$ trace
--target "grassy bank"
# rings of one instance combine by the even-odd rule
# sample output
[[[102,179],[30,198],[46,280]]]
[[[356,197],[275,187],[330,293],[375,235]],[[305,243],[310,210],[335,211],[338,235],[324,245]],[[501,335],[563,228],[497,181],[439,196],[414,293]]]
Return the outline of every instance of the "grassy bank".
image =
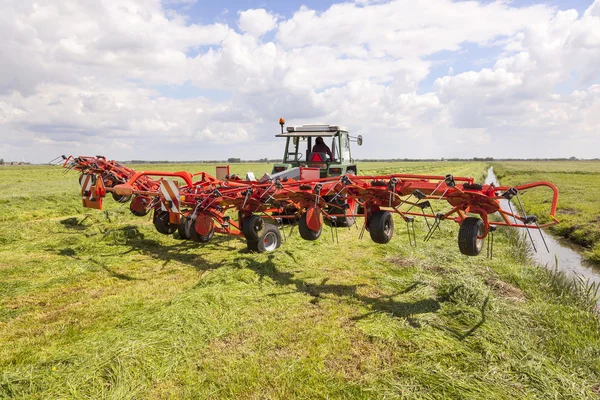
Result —
[[[204,246],[157,234],[148,218],[134,218],[124,206],[107,200],[105,213],[81,208],[76,176],[51,167],[0,168],[0,397],[13,398],[300,398],[459,398],[463,399],[562,398],[595,398],[600,389],[600,338],[598,321],[576,298],[554,285],[548,271],[530,265],[509,233],[497,234],[494,259],[462,257],[456,246],[457,225],[447,222],[430,243],[424,244],[421,230],[417,249],[409,247],[404,224],[396,219],[396,235],[389,245],[375,245],[367,236],[359,241],[356,228],[339,230],[340,245],[332,241],[329,227],[318,242],[304,242],[295,231],[276,253],[250,254],[242,241],[220,237]],[[364,173],[413,172],[482,176],[486,167],[484,163],[377,163],[360,165]],[[243,165],[232,171],[239,174],[250,168],[258,175],[271,167],[267,165]],[[197,171],[198,166],[166,165],[164,169]]]
[[[574,161],[546,162],[537,161],[533,162],[509,162],[493,163],[494,169],[500,182],[504,185],[509,185],[531,181],[546,180],[556,184],[560,192],[560,197],[557,215],[561,223],[550,228],[553,233],[566,238],[588,249],[584,254],[587,259],[600,265],[600,209],[598,203],[600,196],[600,162],[588,161]],[[530,191],[523,197],[527,210],[537,215],[543,216],[548,214],[550,204],[545,200],[550,198],[551,194],[547,189],[536,189]]]

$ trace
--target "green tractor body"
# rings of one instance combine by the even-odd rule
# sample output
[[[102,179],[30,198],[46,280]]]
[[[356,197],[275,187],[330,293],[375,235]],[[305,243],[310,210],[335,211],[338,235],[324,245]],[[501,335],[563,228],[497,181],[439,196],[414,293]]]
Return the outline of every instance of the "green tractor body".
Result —
[[[275,164],[271,174],[279,173],[297,167],[320,168],[320,177],[340,176],[349,173],[357,175],[357,167],[351,156],[350,142],[355,141],[362,146],[362,136],[350,137],[348,131],[338,126],[324,125],[306,125],[294,127],[288,127],[284,133],[282,123],[282,133],[275,136],[287,139],[282,163]],[[311,152],[318,136],[323,138],[324,142],[330,149],[333,155],[333,159],[324,153]]]

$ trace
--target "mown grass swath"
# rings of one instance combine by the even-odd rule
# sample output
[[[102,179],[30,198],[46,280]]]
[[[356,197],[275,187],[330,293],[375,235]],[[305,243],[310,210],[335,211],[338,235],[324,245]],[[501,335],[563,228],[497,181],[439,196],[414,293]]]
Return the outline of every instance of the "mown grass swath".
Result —
[[[243,241],[222,236],[204,246],[156,233],[149,216],[141,219],[131,216],[127,205],[107,201],[105,212],[82,210],[77,176],[49,166],[0,168],[0,394],[8,398],[157,398],[174,397],[213,398],[594,398],[600,376],[598,321],[571,291],[559,291],[551,273],[529,264],[508,234],[497,234],[494,259],[463,257],[456,249],[457,225],[448,221],[426,246],[421,231],[417,248],[410,248],[402,220],[396,222],[396,235],[390,244],[383,246],[358,238],[357,228],[339,230],[340,244],[333,243],[328,227],[318,242],[306,242],[293,233],[276,253],[249,254]],[[358,165],[364,173],[415,172],[483,176],[485,163],[375,163]],[[214,165],[160,165],[154,169],[214,171]],[[234,174],[252,170],[258,175],[271,169],[269,165],[237,165]]]

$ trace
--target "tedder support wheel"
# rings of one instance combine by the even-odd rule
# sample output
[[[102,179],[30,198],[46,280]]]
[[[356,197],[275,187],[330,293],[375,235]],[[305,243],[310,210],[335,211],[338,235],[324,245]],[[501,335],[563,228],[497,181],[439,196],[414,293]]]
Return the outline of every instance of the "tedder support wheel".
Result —
[[[272,251],[280,247],[281,245],[281,234],[278,229],[276,225],[270,224],[264,224],[262,229],[257,232],[257,239],[252,239],[246,238],[246,243],[248,247],[248,250],[253,251],[260,253]]]
[[[273,251],[281,246],[281,235],[278,228],[274,224],[265,223],[263,228],[258,234],[258,240],[253,240],[247,239],[247,246],[250,251],[255,251],[260,253],[265,252],[269,252]]]
[[[392,215],[390,212],[381,210],[379,210],[370,215],[369,228],[370,235],[373,241],[380,244],[384,244],[388,243],[391,239],[393,235],[394,231],[394,223]]]
[[[131,195],[127,196],[121,195],[115,194],[117,193],[112,192],[112,196],[115,201],[119,203],[126,203],[130,201],[132,197]]]
[[[303,213],[300,218],[299,223],[299,229],[300,235],[304,240],[308,240],[312,241],[317,240],[320,236],[322,232],[322,225],[318,231],[314,231],[309,228],[307,224],[307,214]]]
[[[349,227],[354,225],[356,219],[353,215],[358,214],[358,203],[353,199],[347,202],[348,206],[346,206],[346,201],[335,201],[334,204],[339,204],[339,207],[335,206],[329,206],[328,213],[331,214],[348,214],[344,218],[343,216],[337,217],[337,225],[341,227]]]
[[[214,228],[214,224],[211,224],[210,229],[206,235],[201,235],[196,228],[196,224],[199,217],[194,220],[190,219],[187,228],[187,234],[190,240],[202,243],[206,243],[210,241],[214,236],[215,231]]]
[[[190,225],[192,221],[189,217],[185,216],[182,216],[180,222],[178,226],[178,230],[179,238],[183,240],[188,240],[190,239],[189,234],[189,225]]]
[[[160,233],[167,235],[173,234],[177,230],[178,226],[170,223],[169,212],[156,210],[154,216],[154,223],[156,230]]]
[[[196,231],[194,223],[193,222],[188,225],[190,226],[189,227],[188,232],[190,240],[191,240],[202,243],[206,243],[210,241],[214,236],[214,228],[206,235],[201,235]]]
[[[147,208],[147,205],[151,203],[151,198],[144,196],[136,195],[133,200],[130,204],[130,211],[136,216],[141,217],[145,216],[150,212],[150,208]]]
[[[475,256],[479,255],[484,245],[484,239],[479,237],[484,234],[484,224],[481,219],[473,217],[467,217],[460,225],[458,236],[458,243],[460,252],[465,255],[471,256]]]
[[[246,218],[242,221],[242,231],[246,239],[250,241],[255,241],[259,240],[260,232],[263,229],[264,223],[263,219],[261,217],[254,215],[250,217]]]

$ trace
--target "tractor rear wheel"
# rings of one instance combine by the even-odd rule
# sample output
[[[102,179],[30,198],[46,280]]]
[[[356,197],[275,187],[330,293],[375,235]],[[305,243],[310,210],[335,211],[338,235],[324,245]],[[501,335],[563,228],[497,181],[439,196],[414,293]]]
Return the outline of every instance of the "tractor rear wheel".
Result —
[[[318,231],[314,231],[309,228],[307,224],[307,214],[304,212],[300,218],[298,227],[299,227],[300,236],[305,240],[309,240],[312,241],[317,240],[320,236],[322,232],[322,225]]]
[[[393,235],[394,231],[394,221],[392,215],[389,211],[378,210],[371,215],[369,219],[369,229],[370,235],[373,241],[380,244],[384,244],[388,243],[391,239]]]
[[[471,256],[475,256],[479,255],[484,245],[485,238],[480,238],[484,233],[484,224],[481,219],[474,217],[467,217],[460,225],[458,236],[458,243],[460,252],[465,255]]]
[[[163,211],[155,210],[154,217],[154,225],[157,231],[160,233],[167,235],[173,234],[177,229],[178,225],[170,223],[169,212]]]

